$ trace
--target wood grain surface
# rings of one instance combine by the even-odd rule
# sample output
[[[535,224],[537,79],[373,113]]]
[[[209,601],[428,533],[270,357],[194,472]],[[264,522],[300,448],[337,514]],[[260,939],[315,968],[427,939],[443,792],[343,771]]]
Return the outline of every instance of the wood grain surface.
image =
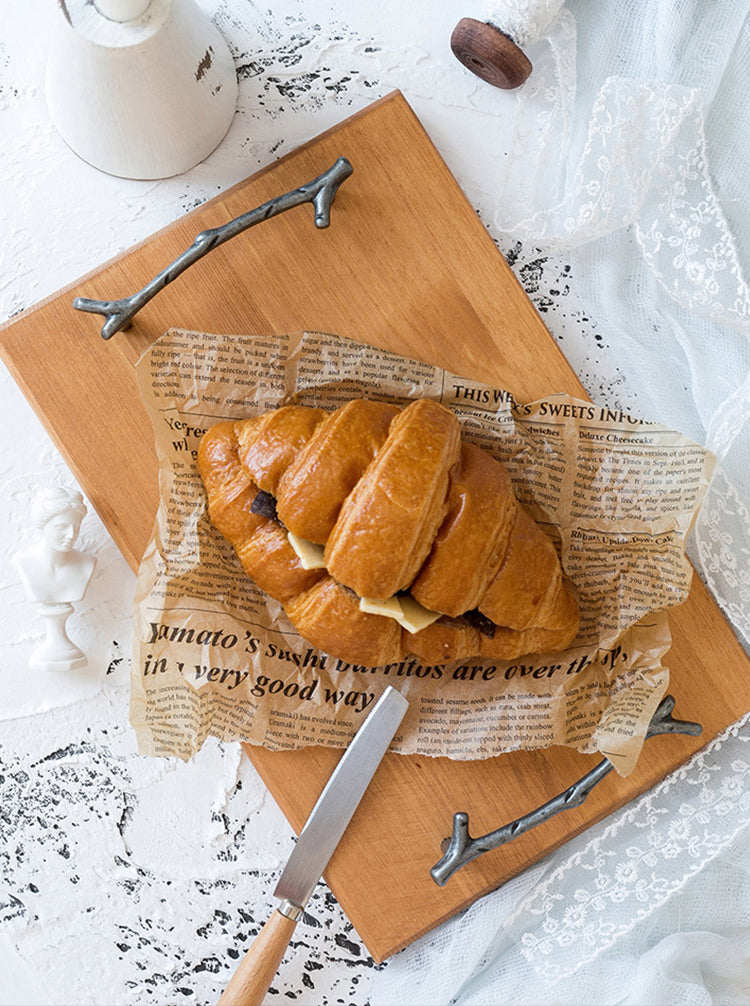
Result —
[[[586,398],[580,383],[401,94],[396,92],[201,207],[81,280],[14,319],[0,330],[0,353],[131,566],[136,569],[151,533],[159,495],[152,429],[138,396],[132,367],[142,351],[169,327],[259,335],[308,329],[333,332],[401,353],[510,390],[522,402],[560,391]],[[454,811],[468,811],[472,834],[483,834],[524,813],[566,788],[599,760],[564,748],[506,755],[477,763],[387,755],[331,862],[325,878],[375,960],[384,959],[656,783],[750,707],[750,662],[697,575],[688,602],[670,616],[674,642],[667,659],[678,718],[699,720],[704,728],[701,738],[663,736],[649,741],[634,772],[625,780],[611,773],[581,808],[570,810],[463,868],[441,889],[428,872],[440,856],[440,841],[450,834]],[[134,293],[186,249],[200,230],[220,224],[319,175],[343,154],[355,168],[336,196],[330,229],[315,230],[309,205],[267,221],[215,250],[157,296],[136,318],[131,329],[106,342],[99,337],[100,319],[71,309],[74,296],[113,299]],[[322,748],[276,753],[246,745],[246,751],[291,824],[299,830],[341,751]]]

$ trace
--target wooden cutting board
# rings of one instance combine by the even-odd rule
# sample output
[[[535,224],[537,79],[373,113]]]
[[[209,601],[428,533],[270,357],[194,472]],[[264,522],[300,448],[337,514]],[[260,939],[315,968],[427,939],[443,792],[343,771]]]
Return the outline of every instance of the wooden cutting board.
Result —
[[[586,398],[582,387],[400,92],[396,92],[242,183],[12,321],[0,331],[0,352],[130,565],[136,568],[151,532],[159,493],[152,431],[136,389],[133,366],[142,351],[171,326],[211,332],[261,334],[309,329],[335,332],[507,388],[522,402],[560,391]],[[466,763],[418,757],[387,756],[327,871],[326,880],[376,961],[384,959],[659,781],[750,707],[750,662],[697,576],[688,602],[671,616],[674,644],[668,657],[678,718],[699,720],[705,729],[701,738],[661,737],[649,741],[635,771],[625,780],[611,773],[581,808],[572,809],[466,866],[441,889],[429,877],[456,810],[468,811],[472,834],[481,835],[519,816],[566,788],[599,760],[562,748]],[[266,222],[218,248],[158,295],[136,318],[132,329],[105,343],[99,336],[100,318],[71,310],[73,296],[113,299],[135,292],[189,246],[198,231],[220,224],[319,175],[342,154],[352,162],[355,172],[338,191],[329,230],[315,230],[309,205]],[[320,747],[276,754],[248,745],[246,751],[294,829],[299,830],[341,752]]]

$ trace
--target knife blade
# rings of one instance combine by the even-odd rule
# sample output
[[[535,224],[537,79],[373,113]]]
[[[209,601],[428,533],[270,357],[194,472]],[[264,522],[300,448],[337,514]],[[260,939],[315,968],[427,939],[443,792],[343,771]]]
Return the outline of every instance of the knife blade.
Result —
[[[256,937],[219,1000],[219,1006],[261,1006],[265,994],[277,971],[298,921],[392,740],[408,707],[408,701],[390,685],[368,715],[342,756],[320,795],[307,820],[275,888],[273,895],[281,900]]]

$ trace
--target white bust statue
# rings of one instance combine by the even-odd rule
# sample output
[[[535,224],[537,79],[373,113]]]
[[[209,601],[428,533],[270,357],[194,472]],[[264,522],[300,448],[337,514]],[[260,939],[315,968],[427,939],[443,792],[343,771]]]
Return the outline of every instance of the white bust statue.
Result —
[[[38,541],[14,557],[14,563],[19,572],[28,598],[39,603],[39,611],[46,623],[47,637],[31,659],[31,666],[63,670],[86,666],[86,657],[68,637],[65,626],[68,618],[73,611],[73,603],[83,598],[96,563],[96,558],[74,548],[86,508],[80,492],[60,488],[42,490],[34,501],[31,512],[32,522],[38,533]]]

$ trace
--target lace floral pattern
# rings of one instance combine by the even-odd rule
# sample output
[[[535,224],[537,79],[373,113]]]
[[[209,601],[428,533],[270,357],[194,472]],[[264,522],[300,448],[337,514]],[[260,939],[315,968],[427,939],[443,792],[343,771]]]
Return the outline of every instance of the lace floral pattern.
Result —
[[[736,999],[725,994],[708,1000],[699,974],[696,980],[696,998],[690,998],[684,979],[671,990],[661,969],[667,953],[680,949],[695,961],[694,936],[705,949],[709,938],[722,941],[721,923],[733,930],[750,881],[747,842],[750,832],[750,713],[638,801],[512,880],[442,928],[432,937],[405,951],[375,975],[371,993],[372,1006],[395,1006],[404,987],[410,988],[411,1000],[430,1006],[482,1006],[499,1001],[513,1006],[552,1001],[565,1006],[582,1002],[679,1004],[708,1001],[746,1003],[747,985]],[[725,946],[725,960],[717,953],[712,962],[722,980],[742,972],[742,947],[749,941],[740,935],[736,945]],[[685,890],[705,877],[706,881],[691,890],[690,911],[680,899]],[[661,949],[657,934],[665,931],[671,935],[671,946]],[[703,931],[713,922],[718,932],[690,932],[690,926]],[[646,960],[657,947],[663,952]]]
[[[721,471],[714,475],[708,496],[699,515],[696,527],[696,538],[701,570],[714,596],[718,598],[726,615],[744,637],[746,645],[750,647],[750,549],[747,530],[740,542],[741,528],[750,528],[750,511],[736,489]],[[734,535],[728,528],[736,528]]]
[[[732,236],[711,183],[705,149],[703,96],[699,90],[677,85],[612,77],[605,81],[592,106],[587,138],[573,179],[560,202],[545,205],[551,193],[533,194],[541,208],[525,219],[512,219],[505,210],[499,212],[498,223],[504,231],[525,241],[533,241],[552,251],[581,245],[621,228],[635,224],[641,252],[665,290],[688,308],[713,320],[750,328],[750,296]],[[558,113],[566,110],[568,89],[562,81],[553,89]]]
[[[707,445],[723,460],[714,476],[696,523],[696,546],[702,574],[729,619],[750,648],[750,372],[744,381],[717,409],[712,418],[707,435]]]
[[[537,888],[520,910],[536,921],[522,936],[523,953],[533,968],[547,978],[556,979],[573,973],[655,911],[709,862],[725,850],[750,823],[750,734],[743,730],[750,716],[734,726],[629,809]],[[564,958],[556,951],[566,947]],[[672,809],[677,796],[677,813]]]
[[[512,155],[500,162],[492,221],[502,241],[567,261],[581,315],[593,321],[639,414],[672,425],[706,444],[720,459],[696,524],[692,549],[697,567],[740,637],[750,645],[750,301],[746,270],[750,214],[743,196],[750,145],[750,120],[743,93],[750,66],[750,17],[731,3],[617,2],[603,6],[570,0],[528,54],[535,71],[515,96]],[[431,945],[416,945],[377,977],[372,1000],[378,1006],[397,1000],[398,983],[413,981],[420,1003],[477,1006],[534,1002],[747,1002],[750,940],[735,922],[744,909],[732,899],[750,885],[750,713],[649,793],[551,855],[450,924]],[[581,375],[587,360],[585,343],[550,314],[545,319]],[[695,974],[692,999],[685,983],[658,984],[659,966],[679,951]],[[650,953],[664,930],[672,940],[661,958]],[[702,972],[697,956],[710,942],[716,953]],[[727,983],[713,996],[709,984],[720,971]],[[684,48],[699,37],[701,50],[688,61]]]
[[[705,95],[700,88],[663,81],[608,76],[592,98],[587,125],[577,149],[570,122],[583,100],[575,85],[575,23],[566,9],[557,17],[535,64],[534,84],[520,96],[514,145],[519,163],[540,165],[521,179],[518,166],[508,168],[503,187],[517,198],[500,200],[494,222],[506,235],[554,253],[574,255],[617,233],[633,233],[633,252],[620,263],[624,280],[610,279],[589,250],[581,279],[593,289],[601,281],[622,282],[614,294],[622,303],[598,301],[591,313],[604,325],[611,309],[622,355],[634,361],[646,346],[664,360],[665,370],[685,370],[693,384],[683,404],[683,414],[693,413],[694,429],[722,461],[697,524],[697,556],[703,576],[740,634],[750,640],[750,479],[750,340],[750,291],[735,240],[716,191],[707,155]],[[631,362],[632,381],[660,395],[653,373]],[[650,301],[637,270],[646,269],[655,292]]]
[[[496,0],[488,6],[483,18],[508,35],[519,47],[523,48],[538,40],[548,33],[553,22],[563,6],[564,0],[539,0],[535,4],[530,4],[524,0]]]

